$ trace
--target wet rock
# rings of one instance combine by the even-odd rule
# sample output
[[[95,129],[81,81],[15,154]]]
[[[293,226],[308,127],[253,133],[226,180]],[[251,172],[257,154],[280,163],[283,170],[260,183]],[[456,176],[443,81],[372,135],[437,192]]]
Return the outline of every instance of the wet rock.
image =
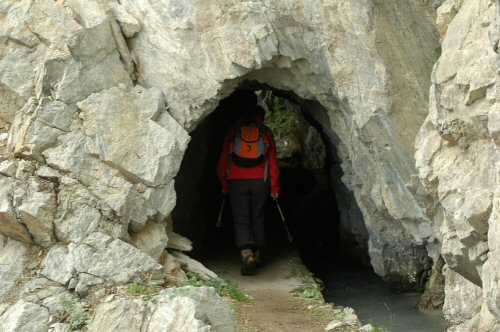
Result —
[[[0,302],[2,302],[3,298],[15,287],[18,280],[22,275],[26,263],[27,255],[27,246],[24,244],[13,239],[0,235],[0,283],[3,287],[0,287]]]
[[[49,313],[47,309],[41,306],[25,301],[18,301],[0,316],[0,330],[7,332],[23,331],[38,332],[47,332],[49,325]]]

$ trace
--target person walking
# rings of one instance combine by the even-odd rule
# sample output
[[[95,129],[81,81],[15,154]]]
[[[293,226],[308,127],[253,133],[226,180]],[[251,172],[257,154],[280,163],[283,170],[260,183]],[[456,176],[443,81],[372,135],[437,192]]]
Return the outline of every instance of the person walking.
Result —
[[[228,194],[234,221],[235,239],[236,244],[240,251],[242,260],[241,275],[253,275],[258,267],[262,265],[261,249],[266,243],[264,227],[264,212],[267,199],[271,194],[272,199],[277,199],[279,195],[279,169],[277,159],[275,142],[271,130],[263,124],[265,113],[264,109],[256,104],[257,99],[252,91],[253,97],[247,99],[247,104],[243,106],[242,116],[230,127],[225,137],[217,167],[217,173],[221,182],[223,194]]]

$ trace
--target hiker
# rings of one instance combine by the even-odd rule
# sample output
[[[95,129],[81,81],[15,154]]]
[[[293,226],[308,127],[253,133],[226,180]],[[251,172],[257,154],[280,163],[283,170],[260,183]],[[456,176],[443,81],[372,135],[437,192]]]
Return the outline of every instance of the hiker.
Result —
[[[223,193],[229,195],[234,221],[235,239],[237,247],[240,249],[242,258],[241,275],[254,275],[256,267],[262,266],[261,249],[266,242],[264,228],[264,212],[267,199],[270,194],[273,199],[277,199],[279,194],[279,186],[278,182],[279,172],[276,154],[275,142],[271,131],[263,124],[265,113],[264,109],[256,104],[256,97],[254,93],[250,92],[253,96],[247,100],[242,115],[229,129],[224,140],[219,161],[217,167],[217,173],[222,185]]]

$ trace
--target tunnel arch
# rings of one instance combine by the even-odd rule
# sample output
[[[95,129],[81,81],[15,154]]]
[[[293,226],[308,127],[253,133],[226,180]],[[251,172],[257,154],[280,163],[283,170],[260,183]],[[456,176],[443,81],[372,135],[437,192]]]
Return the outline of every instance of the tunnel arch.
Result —
[[[420,289],[425,282],[432,264],[424,245],[413,243],[409,245],[412,254],[404,253],[395,258],[390,248],[398,247],[398,243],[391,243],[394,239],[383,239],[384,228],[398,226],[397,223],[380,225],[380,222],[367,225],[355,194],[344,183],[346,175],[344,170],[351,161],[346,159],[346,149],[331,123],[330,111],[317,101],[301,98],[292,91],[278,89],[267,83],[261,83],[255,80],[241,82],[234,91],[241,89],[257,91],[266,89],[297,104],[306,120],[319,131],[327,151],[327,171],[328,185],[335,193],[334,202],[340,209],[339,225],[342,241],[340,248],[367,265],[371,264],[376,272],[399,290]],[[195,243],[195,247],[203,248],[203,233],[207,232],[216,218],[221,199],[220,191],[215,173],[215,165],[219,155],[219,149],[226,129],[235,119],[238,114],[233,112],[239,103],[229,95],[219,103],[218,107],[191,131],[192,140],[183,160],[180,170],[176,178],[177,205],[172,214],[175,230],[191,238]],[[403,229],[395,229],[399,236],[408,241],[415,242]],[[373,240],[382,242],[380,251],[374,250]],[[193,220],[201,219],[205,219],[205,224],[193,224]],[[400,267],[394,268],[394,262],[406,265],[406,269]],[[345,113],[340,111],[341,106],[337,102],[335,112]],[[413,275],[407,275],[408,270],[412,270]],[[201,192],[201,197],[195,197]]]

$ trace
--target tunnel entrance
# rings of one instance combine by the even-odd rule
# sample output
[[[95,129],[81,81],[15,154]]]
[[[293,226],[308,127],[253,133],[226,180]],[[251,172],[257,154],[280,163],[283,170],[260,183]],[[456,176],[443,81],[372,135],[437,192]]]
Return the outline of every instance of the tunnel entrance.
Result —
[[[340,213],[337,202],[339,195],[346,199],[339,191],[335,192],[333,186],[341,183],[340,179],[342,175],[335,149],[318,122],[312,117],[308,107],[311,102],[302,100],[291,93],[272,89],[266,86],[246,87],[257,92],[260,105],[266,109],[265,123],[273,132],[276,141],[280,170],[280,204],[293,239],[293,246],[299,250],[302,257],[310,269],[316,272],[328,266],[327,262],[342,254],[356,258],[364,264],[369,264],[366,242],[367,238],[349,234],[348,230],[342,229]],[[176,178],[177,205],[172,214],[174,230],[193,240],[195,249],[192,256],[203,262],[203,257],[221,250],[237,251],[234,241],[231,209],[226,203],[222,216],[222,228],[215,227],[223,198],[221,187],[215,171],[223,139],[229,126],[240,116],[241,103],[237,91],[222,101],[214,112],[207,117],[192,134],[192,139],[184,157],[180,170]],[[266,206],[266,234],[268,246],[275,245],[281,247],[287,243],[287,234],[276,205],[270,198]]]
[[[259,92],[259,103],[266,108],[266,124],[273,130],[277,144],[280,169],[280,203],[293,239],[293,244],[289,243],[277,207],[270,198],[267,203],[265,217],[267,244],[264,250],[266,261],[289,259],[291,252],[297,249],[304,263],[325,285],[323,293],[325,301],[356,308],[362,322],[371,322],[395,331],[442,331],[445,325],[440,313],[425,315],[417,310],[418,294],[409,295],[393,294],[389,285],[373,272],[370,263],[367,244],[368,234],[353,196],[341,182],[342,173],[339,158],[336,153],[335,137],[317,121],[317,114],[325,111],[316,103],[301,99],[291,93],[275,90],[266,86],[250,84],[247,88]],[[175,231],[193,239],[195,249],[191,256],[202,262],[227,261],[238,262],[240,258],[234,240],[232,216],[229,204],[225,205],[222,216],[222,228],[215,227],[223,197],[220,184],[215,171],[226,129],[239,117],[240,101],[236,92],[221,102],[215,111],[195,130],[176,179],[177,204],[172,214]],[[283,127],[278,131],[276,124]]]

